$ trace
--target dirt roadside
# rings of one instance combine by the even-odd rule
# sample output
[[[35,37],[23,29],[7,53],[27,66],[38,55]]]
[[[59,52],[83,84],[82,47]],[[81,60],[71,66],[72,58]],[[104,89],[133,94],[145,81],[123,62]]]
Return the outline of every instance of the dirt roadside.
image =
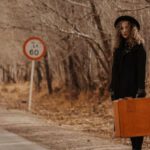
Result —
[[[114,149],[120,150],[124,149],[125,150],[130,150],[130,148],[131,147],[120,144],[116,141],[111,139],[105,139],[94,136],[94,134],[91,134],[83,132],[78,128],[66,125],[62,125],[60,126],[53,122],[48,122],[45,120],[37,116],[30,113],[16,110],[10,110],[2,108],[0,108],[0,128],[4,129],[10,132],[14,133],[23,137],[29,140],[37,143],[49,150],[116,150]]]

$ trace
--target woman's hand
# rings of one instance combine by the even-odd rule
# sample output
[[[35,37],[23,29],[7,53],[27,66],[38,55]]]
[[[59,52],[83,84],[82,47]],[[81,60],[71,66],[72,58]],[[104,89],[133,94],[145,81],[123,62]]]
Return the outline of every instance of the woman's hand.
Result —
[[[111,98],[113,100],[115,100],[115,95],[114,91],[110,90]]]
[[[143,97],[147,96],[146,95],[145,89],[138,89],[136,96],[136,98]]]

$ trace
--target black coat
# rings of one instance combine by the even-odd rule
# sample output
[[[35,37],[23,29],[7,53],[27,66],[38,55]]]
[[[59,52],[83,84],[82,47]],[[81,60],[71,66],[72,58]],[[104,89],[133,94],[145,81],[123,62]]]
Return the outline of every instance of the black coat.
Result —
[[[112,100],[125,97],[136,97],[136,95],[139,89],[145,90],[145,73],[146,57],[146,53],[144,48],[142,44],[138,45],[138,44],[131,48],[126,47],[128,46],[123,46],[115,50],[113,59],[112,74],[112,79],[111,83],[110,88],[113,94]]]

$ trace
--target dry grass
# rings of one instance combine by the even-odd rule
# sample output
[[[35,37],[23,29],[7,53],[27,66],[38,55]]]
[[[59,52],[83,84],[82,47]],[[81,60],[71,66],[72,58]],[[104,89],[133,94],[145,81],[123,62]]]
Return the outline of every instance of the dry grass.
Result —
[[[76,98],[75,93],[71,92],[58,92],[58,91],[50,95],[47,94],[47,91],[43,88],[41,89],[44,89],[39,92],[33,90],[33,97],[32,112],[36,114],[40,115],[47,119],[48,121],[50,120],[54,121],[60,125],[65,124],[74,126],[83,130],[83,131],[87,131],[104,137],[108,137],[112,136],[113,126],[112,107],[111,103],[109,99],[105,100],[104,100],[107,96],[104,98],[103,99],[99,97],[98,92],[94,92],[80,93],[80,94],[76,100]],[[21,84],[1,85],[0,88],[1,93],[0,96],[0,103],[8,109],[20,109],[27,110],[29,93],[29,83],[19,83]],[[45,87],[45,85],[42,86]]]

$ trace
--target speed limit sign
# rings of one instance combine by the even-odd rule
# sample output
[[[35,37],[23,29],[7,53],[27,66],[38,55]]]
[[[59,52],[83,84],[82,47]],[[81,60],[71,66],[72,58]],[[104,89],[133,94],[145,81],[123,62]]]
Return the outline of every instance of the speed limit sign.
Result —
[[[38,37],[30,37],[30,38],[26,40],[23,46],[23,51],[27,58],[31,60],[38,60],[40,59],[45,55],[46,51],[45,45],[43,41],[44,40],[42,40]]]
[[[46,50],[44,42],[38,37],[30,37],[30,38],[26,40],[23,46],[23,51],[27,58],[31,60],[32,60],[31,75],[30,86],[29,95],[28,108],[29,112],[31,110],[32,102],[32,94],[33,82],[34,72],[35,62],[36,60],[40,60],[46,53]]]

